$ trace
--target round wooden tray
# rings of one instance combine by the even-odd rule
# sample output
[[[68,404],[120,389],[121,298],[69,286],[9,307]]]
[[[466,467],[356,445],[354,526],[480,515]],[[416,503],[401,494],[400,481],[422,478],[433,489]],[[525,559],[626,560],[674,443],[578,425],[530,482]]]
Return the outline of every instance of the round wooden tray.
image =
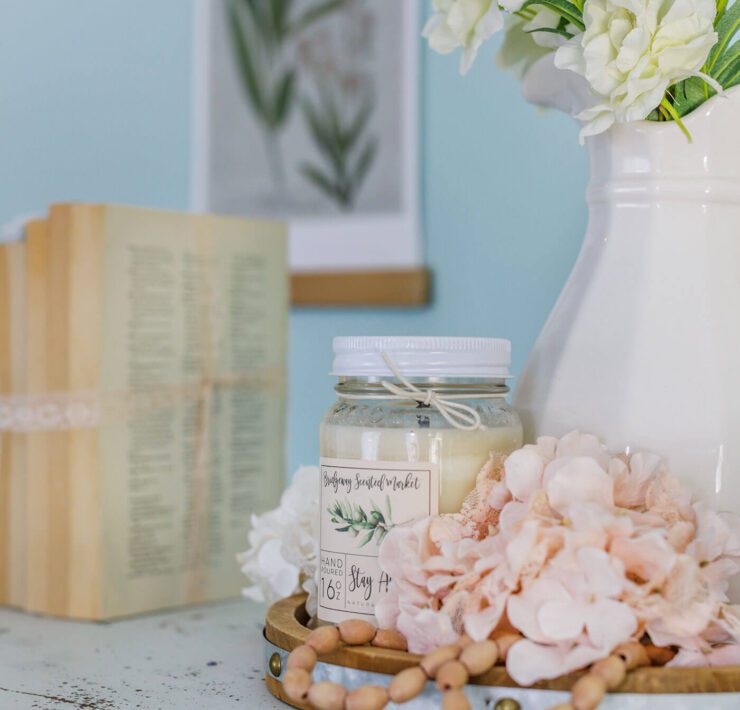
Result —
[[[740,693],[740,666],[689,668],[643,668],[630,672],[615,693],[634,694],[661,694]],[[268,610],[265,627],[265,637],[269,645],[287,652],[302,644],[311,630],[307,628],[308,616],[304,608],[305,595],[296,595],[279,601]],[[393,675],[405,668],[417,664],[420,659],[418,655],[402,652],[365,646],[361,647],[345,647],[321,658],[322,663],[365,672]],[[472,685],[514,689],[520,688],[508,675],[503,667],[497,667],[470,682]],[[271,653],[266,653],[266,682],[270,691],[274,696],[287,703],[280,680],[281,672],[277,672],[277,660],[273,659],[273,669],[270,663]],[[573,673],[554,680],[544,681],[533,686],[536,690],[568,691],[581,673]],[[735,704],[729,707],[740,707],[740,695]],[[710,700],[704,707],[713,707]]]

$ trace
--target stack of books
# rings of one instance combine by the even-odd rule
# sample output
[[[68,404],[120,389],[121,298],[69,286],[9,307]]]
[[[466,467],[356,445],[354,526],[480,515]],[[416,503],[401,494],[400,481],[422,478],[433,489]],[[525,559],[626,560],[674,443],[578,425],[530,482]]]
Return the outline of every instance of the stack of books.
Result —
[[[105,619],[237,595],[242,582],[234,554],[245,547],[250,514],[276,506],[282,486],[288,284],[285,228],[280,223],[100,205],[66,204],[51,206],[47,218],[29,222],[24,240],[0,247],[0,602],[38,613],[84,619]]]

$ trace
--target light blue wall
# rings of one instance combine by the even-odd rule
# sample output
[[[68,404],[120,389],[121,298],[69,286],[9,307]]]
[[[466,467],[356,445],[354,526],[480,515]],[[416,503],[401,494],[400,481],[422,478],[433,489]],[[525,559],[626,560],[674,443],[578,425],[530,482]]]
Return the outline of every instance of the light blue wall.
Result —
[[[329,369],[333,334],[431,334],[503,336],[514,340],[514,368],[517,373],[571,267],[585,227],[585,209],[582,198],[586,177],[585,153],[577,144],[576,129],[569,119],[553,113],[542,115],[520,99],[518,83],[493,67],[493,47],[488,46],[468,78],[459,78],[455,59],[424,53],[422,151],[424,237],[427,261],[435,276],[434,304],[421,310],[299,310],[291,318],[289,469],[318,460],[317,425],[333,398]],[[49,202],[67,199],[102,200],[175,208],[187,207],[190,152],[192,0],[4,0],[0,6],[0,222],[22,212],[43,211]]]
[[[43,212],[50,202],[65,200],[109,201],[173,208],[187,207],[191,100],[191,39],[193,14],[190,0],[1,0],[0,5],[0,220],[31,211]]]

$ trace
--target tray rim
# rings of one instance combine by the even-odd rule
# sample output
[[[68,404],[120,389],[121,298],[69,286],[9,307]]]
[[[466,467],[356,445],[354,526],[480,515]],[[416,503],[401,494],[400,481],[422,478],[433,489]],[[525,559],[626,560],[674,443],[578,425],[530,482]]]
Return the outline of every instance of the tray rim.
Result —
[[[620,686],[613,693],[651,694],[698,693],[725,693],[740,692],[740,666],[681,668],[643,668],[630,672]],[[306,619],[305,604],[306,594],[298,594],[280,600],[268,608],[265,624],[265,637],[274,645],[288,652],[304,642],[310,631],[299,619]],[[322,662],[355,669],[393,675],[403,669],[417,664],[421,656],[405,652],[366,646],[362,647],[346,647],[320,658]],[[518,688],[524,687],[514,682],[502,667],[497,667],[470,682],[477,685]],[[528,687],[535,689],[564,691],[569,690],[577,679],[583,675],[582,671],[554,679],[540,682]]]

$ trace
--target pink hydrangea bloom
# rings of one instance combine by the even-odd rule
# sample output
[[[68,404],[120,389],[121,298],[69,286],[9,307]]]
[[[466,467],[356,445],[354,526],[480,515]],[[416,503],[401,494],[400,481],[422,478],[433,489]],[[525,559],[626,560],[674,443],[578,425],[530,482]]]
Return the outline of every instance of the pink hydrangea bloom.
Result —
[[[562,438],[544,437],[499,461],[491,458],[479,475],[477,486],[458,515],[437,516],[392,531],[380,549],[380,565],[392,578],[391,591],[379,602],[376,612],[380,626],[396,628],[406,636],[410,650],[421,653],[455,640],[464,631],[475,639],[485,639],[497,630],[513,627],[525,636],[508,652],[507,669],[516,682],[525,685],[573,671],[608,655],[619,644],[647,633],[653,643],[680,648],[673,665],[716,664],[736,657],[740,635],[740,609],[727,604],[727,581],[740,570],[740,529],[704,505],[692,504],[690,493],[654,454],[611,455],[595,436],[573,432]]]

